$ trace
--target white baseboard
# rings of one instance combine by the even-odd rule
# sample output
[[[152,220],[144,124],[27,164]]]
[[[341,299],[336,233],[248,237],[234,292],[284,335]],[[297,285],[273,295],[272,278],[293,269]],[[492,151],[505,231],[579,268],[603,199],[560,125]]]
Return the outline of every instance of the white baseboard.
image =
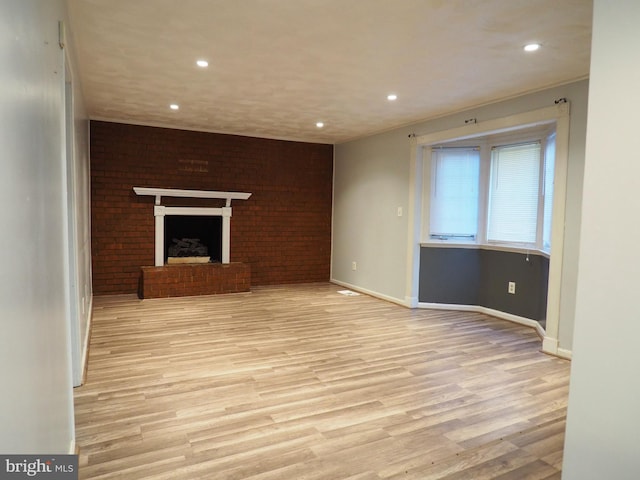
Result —
[[[556,355],[560,357],[568,360],[572,360],[572,350],[565,349],[561,348],[558,348],[557,351]]]
[[[419,303],[419,301],[417,297],[405,297],[405,304],[410,308],[417,308]]]
[[[406,307],[411,308],[411,300],[404,300],[397,298],[393,297],[360,287],[348,283],[333,279],[331,279],[330,282],[340,286],[342,286],[354,291],[358,292],[400,305]]]
[[[534,328],[541,339],[545,336],[546,333],[544,329],[538,321],[524,317],[519,316],[496,310],[484,307],[480,307],[483,313],[499,318],[503,319],[529,327]]]
[[[545,337],[545,331],[538,321],[493,309],[482,306],[474,305],[446,304],[421,302],[418,304],[418,308],[461,311],[467,311],[481,313],[523,325],[535,329],[541,339]]]
[[[557,339],[550,337],[545,336],[543,339],[542,348],[543,352],[551,355],[570,360],[572,359],[572,350],[561,348]]]
[[[77,450],[76,452],[77,447],[76,443],[75,438],[71,440],[68,452],[68,454],[73,455],[77,454]]]
[[[556,339],[551,337],[545,336],[544,338],[543,336],[542,351],[544,352],[553,355],[557,355],[559,341]]]
[[[427,309],[443,310],[466,311],[478,312],[480,307],[473,305],[450,304],[436,303],[418,302],[418,308]]]

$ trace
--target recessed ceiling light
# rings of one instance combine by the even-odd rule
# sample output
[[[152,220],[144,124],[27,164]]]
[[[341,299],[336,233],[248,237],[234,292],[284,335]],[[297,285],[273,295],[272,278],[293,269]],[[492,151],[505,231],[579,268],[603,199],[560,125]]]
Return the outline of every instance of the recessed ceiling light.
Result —
[[[524,50],[528,52],[532,52],[537,50],[540,48],[540,44],[536,43],[532,43],[524,46]]]
[[[170,109],[175,110],[179,110],[179,105],[177,104],[171,104],[170,107]]]
[[[397,99],[397,95],[395,94],[389,94],[387,97],[388,100],[391,101],[395,101]]]
[[[208,61],[204,60],[200,59],[202,60],[197,60],[196,64],[199,66],[199,67],[204,68],[208,67]]]
[[[324,127],[324,123],[322,122],[317,122],[316,125],[317,128],[322,128]]]

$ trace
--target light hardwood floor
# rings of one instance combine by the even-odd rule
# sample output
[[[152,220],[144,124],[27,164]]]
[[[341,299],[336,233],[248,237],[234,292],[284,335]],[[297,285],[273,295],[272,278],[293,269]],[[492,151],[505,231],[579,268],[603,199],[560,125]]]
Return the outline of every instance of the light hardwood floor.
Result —
[[[476,313],[412,310],[363,295],[350,297],[336,293],[342,288],[329,284],[253,288],[253,293],[174,299],[139,300],[133,296],[95,297],[86,385],[75,389],[76,427],[81,479],[367,480],[378,479],[560,479],[570,362],[540,353],[540,341],[534,330]]]

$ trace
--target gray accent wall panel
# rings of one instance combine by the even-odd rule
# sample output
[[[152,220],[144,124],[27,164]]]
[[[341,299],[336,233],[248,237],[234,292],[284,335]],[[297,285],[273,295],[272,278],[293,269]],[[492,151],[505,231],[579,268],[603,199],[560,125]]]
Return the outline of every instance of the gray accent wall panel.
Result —
[[[545,256],[490,250],[481,250],[483,279],[480,284],[480,290],[481,306],[536,320],[544,320],[546,316],[546,308],[549,262]],[[509,294],[507,288],[510,281],[516,282],[516,294]]]
[[[419,302],[471,305],[478,305],[480,301],[479,297],[481,274],[481,261],[479,249],[443,248],[421,248],[420,265]]]
[[[544,322],[546,315],[549,263],[547,257],[537,254],[526,254],[494,250],[459,248],[421,247],[420,263],[419,301],[430,303],[477,305],[535,320]],[[507,288],[510,281],[516,282],[516,294],[509,294]]]

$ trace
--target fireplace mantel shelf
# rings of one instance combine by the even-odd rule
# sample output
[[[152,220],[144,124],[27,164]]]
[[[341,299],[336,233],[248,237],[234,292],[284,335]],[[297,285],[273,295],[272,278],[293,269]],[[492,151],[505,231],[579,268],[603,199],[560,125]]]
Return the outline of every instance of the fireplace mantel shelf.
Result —
[[[226,200],[226,206],[229,207],[231,203],[231,200],[247,200],[251,195],[251,193],[239,192],[206,191],[202,190],[188,190],[161,188],[137,187],[133,187],[133,189],[137,195],[154,196],[156,205],[161,205],[161,196],[172,197],[195,198],[209,198],[222,199]]]

